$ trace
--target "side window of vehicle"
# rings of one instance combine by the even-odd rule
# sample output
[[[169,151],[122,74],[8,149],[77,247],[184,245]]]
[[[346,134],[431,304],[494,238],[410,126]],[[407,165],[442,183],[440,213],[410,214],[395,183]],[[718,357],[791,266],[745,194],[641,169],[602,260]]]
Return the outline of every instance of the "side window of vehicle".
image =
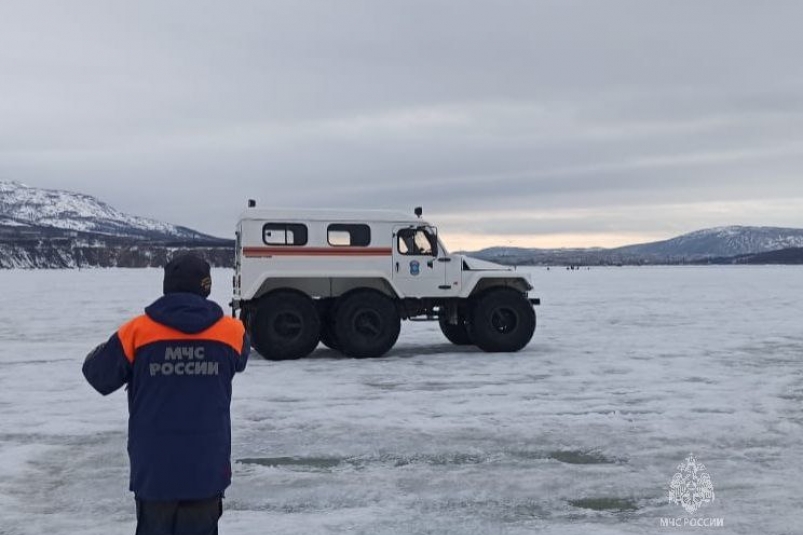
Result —
[[[400,254],[405,255],[415,255],[419,256],[426,255],[433,255],[433,250],[431,236],[421,229],[408,228],[410,229],[400,229],[397,234],[397,247]]]
[[[371,239],[370,226],[362,224],[330,224],[327,229],[327,235],[328,243],[333,246],[359,246],[364,247],[370,244]]]
[[[308,238],[308,233],[307,228],[304,224],[290,223],[266,223],[263,227],[263,242],[268,245],[289,246],[302,246],[307,244]]]

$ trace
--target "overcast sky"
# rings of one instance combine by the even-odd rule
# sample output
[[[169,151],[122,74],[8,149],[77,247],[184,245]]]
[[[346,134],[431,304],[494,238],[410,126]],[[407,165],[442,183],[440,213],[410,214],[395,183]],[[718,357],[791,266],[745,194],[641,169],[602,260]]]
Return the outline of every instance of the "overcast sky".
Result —
[[[389,208],[409,211],[420,204],[452,248],[510,244],[532,246],[613,245],[664,238],[705,227],[735,224],[803,227],[803,1],[711,1],[303,0],[73,1],[1,0],[0,5],[0,179],[91,194],[125,211],[231,237],[238,213],[252,197],[263,207]]]

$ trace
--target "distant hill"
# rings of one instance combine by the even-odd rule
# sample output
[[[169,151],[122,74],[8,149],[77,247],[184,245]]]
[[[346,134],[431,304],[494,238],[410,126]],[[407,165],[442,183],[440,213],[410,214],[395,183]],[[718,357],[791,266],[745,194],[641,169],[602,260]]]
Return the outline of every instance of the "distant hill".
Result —
[[[129,267],[162,266],[176,250],[192,249],[204,254],[213,266],[233,266],[233,240],[217,238],[184,227],[123,213],[91,196],[73,192],[35,188],[16,182],[0,181],[0,268],[16,268]]]
[[[700,230],[667,240],[608,249],[601,248],[583,249],[537,249],[496,247],[465,253],[478,258],[510,265],[607,265],[630,264],[673,264],[699,262],[715,259],[724,264],[726,259],[803,247],[803,229],[771,227],[730,226]],[[780,263],[786,263],[784,254],[766,257],[774,258]]]
[[[152,240],[216,240],[217,238],[183,227],[124,213],[93,197],[88,195],[66,191],[35,188],[16,182],[0,181],[0,226],[32,226],[76,231],[121,237],[140,238]]]
[[[799,247],[790,248],[756,254],[740,255],[732,257],[715,258],[704,261],[704,263],[715,264],[785,264],[794,265],[803,264],[803,248]]]
[[[770,227],[730,226],[701,230],[663,241],[622,247],[615,249],[618,253],[690,258],[699,257],[726,257],[761,253],[795,247],[803,247],[803,229]]]

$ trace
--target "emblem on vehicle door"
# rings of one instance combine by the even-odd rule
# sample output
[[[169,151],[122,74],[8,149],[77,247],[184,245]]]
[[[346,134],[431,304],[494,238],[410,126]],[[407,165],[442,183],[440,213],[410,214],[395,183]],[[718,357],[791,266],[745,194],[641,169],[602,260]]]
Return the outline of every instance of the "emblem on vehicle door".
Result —
[[[409,265],[410,273],[411,275],[416,276],[420,274],[420,265],[419,261],[414,260],[412,261],[411,261]]]

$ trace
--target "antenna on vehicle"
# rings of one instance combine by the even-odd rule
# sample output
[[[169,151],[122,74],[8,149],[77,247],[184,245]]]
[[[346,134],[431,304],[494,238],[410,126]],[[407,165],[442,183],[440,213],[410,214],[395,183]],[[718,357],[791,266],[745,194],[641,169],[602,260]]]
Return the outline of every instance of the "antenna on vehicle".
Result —
[[[248,199],[248,203],[247,204],[248,208],[252,208],[256,207],[256,200],[252,199]]]
[[[419,218],[421,218],[423,211],[422,207],[418,206],[420,207],[415,207],[414,211],[415,215]]]

